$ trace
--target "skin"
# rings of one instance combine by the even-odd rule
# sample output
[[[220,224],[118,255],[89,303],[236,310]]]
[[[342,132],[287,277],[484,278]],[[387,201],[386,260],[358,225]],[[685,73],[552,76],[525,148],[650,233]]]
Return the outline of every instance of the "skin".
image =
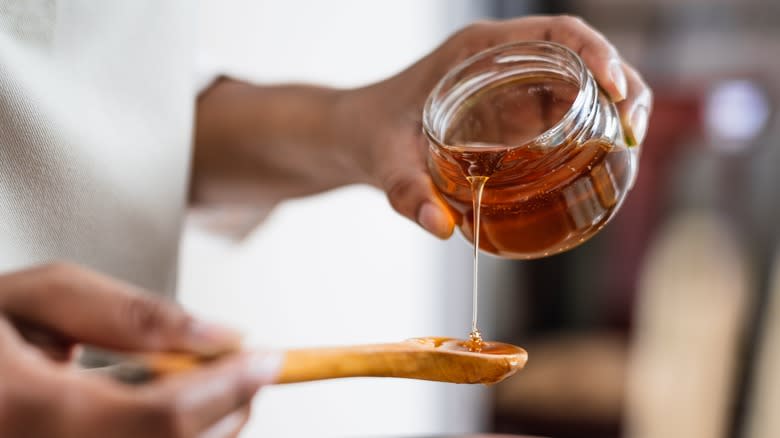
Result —
[[[475,23],[456,33],[431,53],[395,76],[363,88],[343,90],[304,85],[258,86],[224,77],[202,95],[198,103],[191,200],[196,205],[234,205],[276,202],[283,199],[311,194],[349,184],[366,183],[383,190],[395,210],[441,239],[452,235],[456,219],[436,195],[425,165],[426,140],[421,131],[422,108],[429,93],[439,79],[457,63],[486,48],[517,40],[547,40],[566,45],[581,56],[599,84],[616,103],[628,138],[637,145],[643,141],[653,94],[635,69],[623,61],[615,49],[602,35],[578,18],[567,16],[537,16],[504,21]]]
[[[435,83],[455,64],[482,49],[517,40],[549,40],[564,44],[581,55],[603,89],[617,102],[628,137],[641,144],[652,102],[651,92],[633,68],[624,62],[606,39],[579,19],[571,17],[531,17],[499,22],[479,22],[461,30],[424,58],[393,77],[366,87],[348,90],[299,85],[263,87],[223,77],[198,99],[191,199],[194,205],[250,205],[310,194],[350,184],[367,183],[385,191],[393,208],[441,239],[452,235],[455,220],[436,195],[425,165],[424,155],[427,145],[421,131],[422,105]],[[54,264],[0,276],[0,437],[170,437],[222,438],[236,436],[248,417],[251,398],[262,385],[273,382],[279,363],[278,357],[262,353],[250,354],[238,353],[214,365],[139,387],[124,386],[95,373],[77,370],[70,362],[74,348],[81,343],[129,351],[177,351],[206,353],[237,349],[238,335],[225,329],[197,321],[180,308],[131,286],[71,264]]]
[[[155,381],[149,385],[131,386],[117,383],[105,375],[76,369],[70,362],[74,347],[81,342],[112,349],[132,351],[153,351],[164,350],[211,353],[235,349],[240,339],[235,333],[197,321],[177,306],[143,291],[74,265],[54,264],[0,276],[0,427],[0,436],[9,437],[163,437],[219,438],[236,436],[249,417],[251,398],[261,386],[274,380],[278,360],[271,354],[236,354],[227,359],[195,371]]]

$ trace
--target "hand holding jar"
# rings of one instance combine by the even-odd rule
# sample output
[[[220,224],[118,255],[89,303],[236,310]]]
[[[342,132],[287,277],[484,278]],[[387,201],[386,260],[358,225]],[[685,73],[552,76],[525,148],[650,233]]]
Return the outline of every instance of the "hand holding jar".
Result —
[[[615,196],[601,212],[582,214],[590,207],[577,200],[576,188],[560,195],[579,205],[579,211],[568,215],[570,222],[580,216],[580,224],[563,224],[561,214],[548,225],[559,229],[542,233],[536,242],[509,241],[540,228],[505,230],[495,232],[509,237],[483,240],[483,250],[515,258],[530,258],[565,250],[596,231],[611,215],[630,186],[635,168],[636,152],[625,148],[642,143],[652,103],[652,93],[636,71],[623,61],[613,46],[599,33],[577,18],[566,16],[538,16],[505,21],[476,23],[455,34],[434,51],[401,73],[377,84],[348,92],[343,100],[353,111],[354,129],[351,135],[362,147],[355,153],[367,181],[385,190],[394,209],[442,239],[451,234],[457,223],[469,238],[471,226],[468,188],[464,173],[459,187],[444,185],[442,161],[428,165],[429,156],[436,154],[423,132],[423,107],[432,91],[428,123],[442,114],[432,114],[459,99],[465,99],[476,90],[466,91],[458,82],[466,77],[511,66],[493,64],[489,55],[468,67],[455,67],[483,50],[523,41],[547,41],[553,45],[521,46],[519,56],[550,56],[552,61],[538,66],[537,72],[553,69],[554,81],[561,85],[556,92],[535,87],[543,92],[531,106],[526,99],[524,108],[516,107],[510,111],[515,127],[526,131],[506,132],[506,123],[470,128],[457,134],[443,126],[427,126],[429,135],[435,134],[443,145],[452,140],[479,142],[473,135],[493,135],[493,140],[509,147],[533,140],[567,116],[569,125],[559,127],[559,137],[544,139],[547,150],[579,135],[579,144],[592,140],[588,145],[591,157],[579,156],[578,160],[602,159],[597,157],[606,153],[607,161],[621,161],[622,170],[612,188],[605,187],[602,196]],[[502,115],[494,105],[491,115],[486,105],[482,109],[482,125]],[[598,139],[623,147],[616,151],[595,143]],[[601,178],[610,178],[603,165],[594,171]],[[591,124],[588,139],[582,135],[582,124]],[[578,117],[570,111],[580,94]],[[432,182],[431,172],[437,180],[438,191],[445,196],[445,203]],[[463,77],[444,76],[458,68]],[[490,202],[490,185],[488,181],[485,201]],[[434,91],[437,82],[451,81]],[[459,117],[453,113],[447,116],[452,123]],[[539,225],[548,221],[542,216],[538,216]],[[453,90],[461,93],[460,97],[450,95]],[[528,83],[526,95],[535,85]],[[513,219],[504,217],[504,225]],[[594,120],[596,109],[600,120]]]

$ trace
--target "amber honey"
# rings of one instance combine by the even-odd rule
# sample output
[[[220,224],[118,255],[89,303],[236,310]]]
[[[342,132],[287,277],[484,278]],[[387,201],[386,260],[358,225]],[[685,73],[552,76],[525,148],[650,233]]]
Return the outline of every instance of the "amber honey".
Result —
[[[499,342],[489,341],[482,341],[476,345],[469,340],[451,340],[453,341],[444,342],[440,348],[445,350],[471,352],[494,355],[506,355],[517,354],[519,348],[513,345]]]
[[[475,197],[472,182],[475,177],[484,177],[485,184],[480,203],[479,247],[484,251],[507,258],[530,259],[562,252],[582,243],[599,230],[613,215],[631,184],[635,169],[635,151],[604,138],[572,139],[552,147],[533,141],[561,119],[576,97],[578,88],[565,80],[542,77],[532,77],[499,83],[472,98],[473,104],[466,103],[451,123],[444,136],[444,144],[430,146],[429,167],[435,184],[449,206],[460,220],[459,227],[468,239],[474,241]]]
[[[427,343],[432,343],[433,347],[438,349],[450,351],[475,352],[494,355],[514,355],[523,350],[516,346],[509,344],[499,342],[487,341],[481,341],[478,347],[473,344],[471,340],[465,340],[443,337],[428,337],[424,338],[416,338],[416,340]]]

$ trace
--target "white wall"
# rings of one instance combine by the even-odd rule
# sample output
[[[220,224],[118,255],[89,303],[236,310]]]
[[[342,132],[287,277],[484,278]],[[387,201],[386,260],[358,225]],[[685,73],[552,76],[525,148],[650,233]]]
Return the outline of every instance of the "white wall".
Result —
[[[180,297],[195,312],[246,330],[252,345],[281,347],[311,345],[383,342],[428,335],[462,336],[468,330],[470,271],[469,248],[459,237],[445,244],[426,235],[413,224],[393,213],[382,194],[365,187],[352,187],[303,200],[290,201],[278,207],[244,243],[231,244],[189,225],[182,246]],[[354,86],[376,80],[400,70],[438,44],[450,32],[468,20],[473,4],[467,0],[325,1],[208,1],[202,1],[200,42],[209,58],[234,73],[263,82],[303,80],[339,86]],[[253,420],[244,436],[295,437],[391,436],[472,431],[481,428],[485,392],[480,388],[399,380],[355,379],[265,389],[256,402]]]

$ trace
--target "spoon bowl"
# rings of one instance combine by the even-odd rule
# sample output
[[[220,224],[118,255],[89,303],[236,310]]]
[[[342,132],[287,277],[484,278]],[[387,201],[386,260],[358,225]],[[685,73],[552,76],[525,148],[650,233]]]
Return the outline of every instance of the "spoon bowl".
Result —
[[[278,383],[290,383],[337,378],[368,376],[406,378],[454,383],[473,383],[492,384],[497,383],[516,373],[524,366],[528,356],[524,349],[509,344],[486,342],[480,352],[470,351],[464,341],[452,338],[427,337],[411,339],[398,343],[329,348],[319,348],[288,351]]]

